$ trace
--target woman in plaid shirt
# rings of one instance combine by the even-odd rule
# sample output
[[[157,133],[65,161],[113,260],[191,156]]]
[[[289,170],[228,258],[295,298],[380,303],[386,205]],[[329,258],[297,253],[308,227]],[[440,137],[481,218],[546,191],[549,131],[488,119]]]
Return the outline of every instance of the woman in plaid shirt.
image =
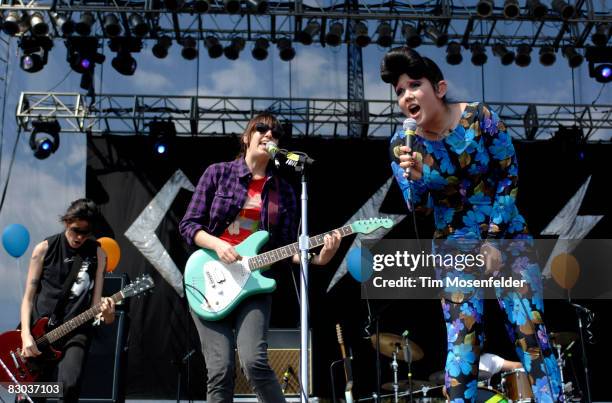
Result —
[[[291,185],[277,175],[266,147],[267,142],[277,143],[283,132],[277,119],[272,114],[262,113],[252,118],[241,138],[241,152],[238,158],[232,161],[213,164],[207,168],[200,179],[184,217],[179,226],[181,234],[189,244],[215,251],[221,261],[228,264],[242,259],[234,247],[256,231],[265,228],[270,234],[270,240],[265,248],[270,249],[295,242],[297,238],[297,211],[295,194]],[[231,402],[233,398],[235,362],[234,349],[234,328],[239,356],[243,371],[261,402],[285,402],[279,382],[268,361],[266,339],[271,309],[271,294],[260,294],[249,297],[226,317],[218,321],[205,321],[191,313],[199,334],[208,372],[207,402]],[[311,264],[324,265],[333,257],[340,243],[340,234],[325,235],[325,243],[319,254],[311,257]],[[299,264],[299,255],[292,256],[293,263]]]

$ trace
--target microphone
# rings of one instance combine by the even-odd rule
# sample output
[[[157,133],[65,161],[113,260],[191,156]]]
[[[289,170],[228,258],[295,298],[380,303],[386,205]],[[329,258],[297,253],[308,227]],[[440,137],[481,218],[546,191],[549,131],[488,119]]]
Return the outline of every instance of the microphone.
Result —
[[[296,166],[300,162],[305,162],[305,164],[309,165],[315,162],[315,160],[302,153],[297,153],[289,151],[279,148],[277,144],[271,141],[266,143],[266,151],[270,154],[273,159],[276,159],[279,154],[284,157],[287,165]]]
[[[412,152],[414,138],[417,126],[416,120],[411,118],[406,118],[403,123],[403,129],[405,133],[405,145],[410,148]],[[410,166],[406,169],[406,173],[410,178]]]
[[[283,395],[285,392],[288,386],[289,380],[289,375],[292,374],[293,374],[293,370],[290,364],[289,366],[288,364],[287,368],[283,374],[282,383],[282,387],[281,387]]]
[[[412,358],[411,356],[411,352],[408,338],[408,334],[409,334],[408,330],[405,330],[402,334],[403,344],[404,342],[403,348],[404,360],[408,363],[410,363]]]

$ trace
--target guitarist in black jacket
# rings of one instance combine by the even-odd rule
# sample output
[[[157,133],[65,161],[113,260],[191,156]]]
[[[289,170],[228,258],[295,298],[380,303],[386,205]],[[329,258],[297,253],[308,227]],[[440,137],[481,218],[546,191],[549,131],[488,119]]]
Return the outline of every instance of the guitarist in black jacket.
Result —
[[[26,286],[21,306],[21,322],[22,356],[27,357],[37,357],[41,354],[31,333],[31,324],[41,317],[49,317],[55,326],[69,320],[97,303],[102,303],[100,319],[107,323],[112,323],[114,319],[114,303],[112,298],[101,298],[106,262],[106,256],[92,235],[95,224],[99,217],[99,210],[93,201],[86,199],[78,199],[72,203],[60,220],[64,226],[64,231],[47,238],[35,246],[29,265]],[[63,385],[63,398],[59,401],[70,402],[78,402],[81,374],[92,336],[91,326],[84,326],[59,341],[60,345],[55,346],[64,353],[57,365],[57,379],[51,378],[55,368],[47,368],[36,381],[59,382]]]

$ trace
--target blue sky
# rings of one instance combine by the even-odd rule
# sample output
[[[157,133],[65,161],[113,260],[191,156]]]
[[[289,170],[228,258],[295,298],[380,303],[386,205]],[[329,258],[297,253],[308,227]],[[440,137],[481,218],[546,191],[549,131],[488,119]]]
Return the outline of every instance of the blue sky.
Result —
[[[252,44],[248,43],[238,60],[210,59],[205,51],[200,50],[199,88],[196,84],[198,75],[197,62],[181,59],[179,45],[174,43],[166,60],[156,59],[151,52],[152,42],[146,42],[141,53],[133,55],[139,63],[135,76],[127,77],[116,73],[109,62],[115,55],[105,48],[107,59],[103,66],[96,66],[96,89],[98,93],[180,95],[294,97],[307,98],[346,98],[346,47],[323,48],[319,45],[306,46],[294,44],[298,56],[291,62],[281,62],[274,44],[270,48],[270,56],[264,61],[255,61],[250,54]],[[62,229],[57,219],[71,200],[85,195],[86,140],[83,134],[62,134],[60,150],[46,160],[35,160],[27,143],[30,134],[21,134],[5,203],[0,215],[0,230],[12,223],[21,223],[29,229],[32,238],[29,250],[18,262],[2,249],[0,255],[0,330],[13,327],[18,319],[18,307],[32,246],[45,237]],[[574,83],[571,70],[560,53],[552,68],[539,65],[537,49],[532,52],[532,64],[526,68],[502,66],[487,47],[489,59],[484,66],[484,91],[481,68],[471,65],[469,52],[463,51],[464,62],[458,66],[445,65],[445,49],[422,46],[417,50],[439,63],[450,85],[450,93],[455,99],[473,101],[482,99],[483,90],[486,101],[572,103],[572,84],[578,103],[591,103],[603,87],[589,77],[586,63],[574,71]],[[80,75],[70,71],[63,41],[55,41],[47,66],[39,73],[29,74],[20,70],[16,39],[11,39],[11,45],[6,106],[2,140],[0,185],[6,184],[8,167],[17,130],[14,115],[17,100],[22,91],[80,92]],[[379,63],[386,49],[371,45],[363,50],[365,94],[366,99],[393,99],[392,91],[379,78]],[[609,86],[603,89],[598,104],[612,104],[612,95]],[[514,29],[503,25],[498,29]]]

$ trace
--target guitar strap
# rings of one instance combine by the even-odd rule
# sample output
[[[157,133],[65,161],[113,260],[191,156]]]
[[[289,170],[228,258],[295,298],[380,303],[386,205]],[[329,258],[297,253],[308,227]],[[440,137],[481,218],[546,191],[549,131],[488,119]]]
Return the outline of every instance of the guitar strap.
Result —
[[[63,311],[66,305],[68,300],[69,292],[75,280],[82,265],[82,259],[80,255],[76,254],[73,259],[72,266],[71,270],[64,284],[59,298],[55,308],[51,316],[50,320],[50,324],[53,325],[59,324],[63,319]]]
[[[277,176],[274,176],[274,186],[269,189],[268,194],[268,229],[269,231],[278,224],[278,220],[279,188],[279,180]]]

